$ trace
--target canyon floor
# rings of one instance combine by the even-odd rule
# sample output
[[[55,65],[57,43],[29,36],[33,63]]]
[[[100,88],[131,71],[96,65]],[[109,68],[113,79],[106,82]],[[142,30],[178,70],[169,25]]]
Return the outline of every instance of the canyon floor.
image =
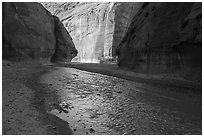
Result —
[[[80,135],[95,134],[99,135],[140,134],[146,135],[153,134],[202,134],[202,91],[201,87],[191,82],[180,79],[174,76],[169,80],[169,75],[152,75],[138,74],[131,72],[120,70],[113,65],[109,66],[103,65],[103,67],[99,65],[75,64],[64,65],[28,63],[22,62],[17,63],[3,60],[2,67],[2,134],[69,134]]]

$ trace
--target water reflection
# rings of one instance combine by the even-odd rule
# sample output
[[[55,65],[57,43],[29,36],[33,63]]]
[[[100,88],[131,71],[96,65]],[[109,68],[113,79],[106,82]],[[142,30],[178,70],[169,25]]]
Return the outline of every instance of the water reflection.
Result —
[[[73,130],[74,134],[146,134],[160,134],[181,133],[200,133],[199,127],[196,123],[196,119],[190,119],[191,123],[185,120],[189,116],[183,116],[182,110],[176,105],[177,101],[173,100],[167,96],[159,94],[160,93],[169,90],[162,88],[158,88],[148,85],[129,81],[110,76],[103,75],[79,70],[71,68],[60,68],[46,76],[50,77],[44,80],[53,84],[60,98],[59,99],[58,107],[54,107],[49,113],[53,114],[68,122],[70,126]],[[177,123],[177,127],[173,125]],[[191,122],[195,120],[195,123]],[[186,105],[185,103],[181,105]]]

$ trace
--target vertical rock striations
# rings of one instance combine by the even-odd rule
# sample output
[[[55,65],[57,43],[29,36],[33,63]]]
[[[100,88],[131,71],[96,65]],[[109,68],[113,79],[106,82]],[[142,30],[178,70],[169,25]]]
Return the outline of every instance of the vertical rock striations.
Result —
[[[82,3],[76,2],[78,3],[42,3],[44,7],[48,9],[51,13],[59,17],[68,31],[72,37],[78,51],[78,56],[73,60],[81,62],[101,62],[107,59],[111,59],[114,55],[115,49],[118,45],[122,38],[132,17],[134,12],[138,10],[141,3]]]
[[[76,50],[72,41],[72,40],[66,30],[60,22],[60,21],[51,15],[41,4],[35,3],[24,3],[22,2],[18,3],[14,3],[10,2],[8,3],[3,3],[2,25],[3,29],[2,38],[3,44],[2,50],[3,58],[9,59],[23,59],[21,60],[32,59],[38,60],[45,59],[51,59],[52,56],[55,55],[53,58],[54,61],[61,60],[71,60],[76,54]]]
[[[114,57],[116,56],[115,52],[120,43],[124,37],[126,32],[127,31],[130,24],[134,16],[138,11],[142,5],[143,3],[126,2],[121,2],[123,3],[116,3],[117,8],[115,10],[115,17],[114,19],[115,23],[115,27],[113,37],[113,46],[112,44],[113,51],[112,53]]]
[[[201,30],[202,12],[202,3],[144,3],[141,8],[137,13],[132,20],[131,24],[125,36],[117,50],[118,60],[118,65],[121,67],[127,67],[131,69],[136,71],[153,72],[182,72],[184,76],[193,77],[193,75],[197,75],[194,78],[201,77],[202,55],[202,34]]]

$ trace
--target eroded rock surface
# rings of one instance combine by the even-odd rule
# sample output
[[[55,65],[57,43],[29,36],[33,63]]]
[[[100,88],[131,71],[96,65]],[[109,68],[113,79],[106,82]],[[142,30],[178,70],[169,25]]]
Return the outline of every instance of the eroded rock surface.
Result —
[[[72,39],[69,34],[66,30],[61,22],[60,22],[58,17],[53,16],[53,17],[55,21],[55,28],[56,44],[57,45],[55,51],[55,52],[52,58],[52,61],[65,61],[63,60],[69,61],[77,55],[77,50],[76,50],[73,42]]]
[[[201,79],[202,51],[202,35],[201,31],[202,9],[202,3],[144,3],[133,19],[127,33],[126,34],[117,51],[118,57],[119,55],[118,64],[121,67],[126,67],[130,68],[135,71],[152,72],[181,72],[183,76],[190,78]]]
[[[74,3],[68,3],[42,3],[44,7],[50,11],[54,15],[58,16],[70,34],[76,47],[78,51],[78,56],[73,60],[81,62],[101,62],[107,59],[112,59],[112,57],[115,57],[115,49],[119,44],[122,39],[134,14],[133,13],[139,9],[141,3],[78,3],[80,2]]]
[[[3,3],[3,26],[2,24],[3,32],[3,58],[11,58],[27,60],[28,59],[46,59],[50,60],[52,58],[53,61],[59,61],[57,60],[64,61],[69,61],[75,56],[77,52],[72,41],[72,40],[66,30],[57,18],[52,15],[42,5],[38,3],[24,3]]]

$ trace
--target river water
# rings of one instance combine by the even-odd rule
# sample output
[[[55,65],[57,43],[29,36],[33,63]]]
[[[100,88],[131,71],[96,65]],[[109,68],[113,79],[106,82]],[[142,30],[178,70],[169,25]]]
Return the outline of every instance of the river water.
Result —
[[[47,105],[47,112],[60,118],[68,123],[73,133],[77,135],[82,134],[84,135],[89,134],[105,135],[130,134],[202,134],[202,97],[200,92],[193,89],[173,87],[162,85],[161,86],[130,81],[110,76],[79,70],[72,68],[56,67],[56,69],[42,76],[40,82],[45,85],[50,89],[48,94],[46,103]],[[58,99],[54,104],[51,97],[49,100],[49,95],[53,94],[54,92]]]

